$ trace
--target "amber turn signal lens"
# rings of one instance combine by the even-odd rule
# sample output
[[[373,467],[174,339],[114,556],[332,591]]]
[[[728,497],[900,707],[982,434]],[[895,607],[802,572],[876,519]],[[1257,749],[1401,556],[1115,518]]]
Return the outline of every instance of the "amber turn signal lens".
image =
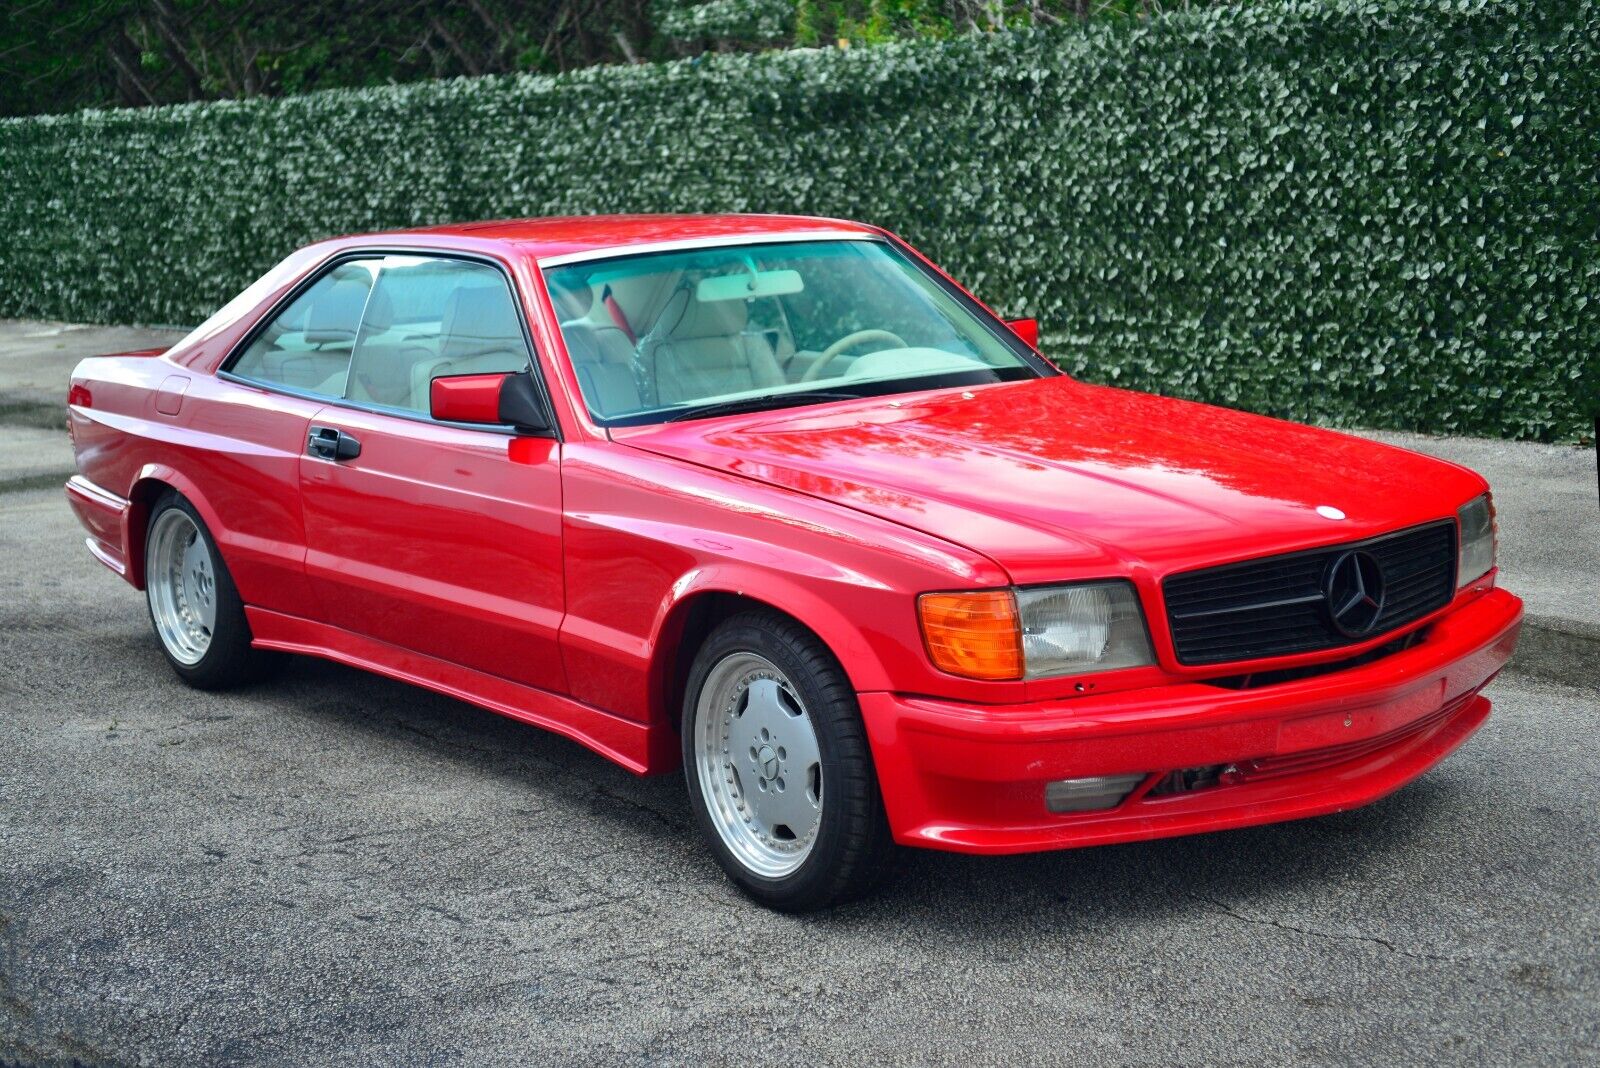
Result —
[[[963,593],[930,593],[919,596],[918,607],[921,626],[928,652],[934,664],[945,672],[967,678],[989,680],[1015,680],[1023,676],[1021,636],[1015,597],[1010,590]]]

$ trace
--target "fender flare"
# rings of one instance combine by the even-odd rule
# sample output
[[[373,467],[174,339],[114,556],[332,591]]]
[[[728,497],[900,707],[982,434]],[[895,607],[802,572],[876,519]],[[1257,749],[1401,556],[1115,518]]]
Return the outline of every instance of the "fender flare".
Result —
[[[123,536],[130,583],[140,590],[145,589],[144,541],[148,524],[148,505],[140,500],[139,486],[151,481],[165,485],[181,494],[199,513],[220,554],[223,550],[223,532],[218,515],[193,480],[176,469],[164,463],[147,463],[139,468],[129,483],[127,496],[130,506],[123,515]]]
[[[731,595],[764,605],[793,618],[813,632],[836,657],[856,692],[892,689],[887,668],[864,635],[860,626],[828,601],[782,573],[725,561],[693,568],[678,579],[657,612],[651,628],[652,680],[662,681],[675,656],[689,604],[708,594]],[[665,715],[673,716],[673,709],[663,708]]]

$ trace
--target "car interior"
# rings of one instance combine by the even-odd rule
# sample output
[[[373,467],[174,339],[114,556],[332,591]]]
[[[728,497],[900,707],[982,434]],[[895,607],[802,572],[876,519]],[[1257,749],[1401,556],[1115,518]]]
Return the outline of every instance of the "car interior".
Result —
[[[838,242],[837,246],[751,250],[734,247],[555,268],[544,275],[580,386],[591,412],[603,418],[804,389],[838,389],[865,381],[1016,369],[1025,363],[937,289],[877,243]]]
[[[551,286],[571,360],[585,395],[594,398],[601,411],[612,413],[685,402],[708,396],[786,385],[789,381],[782,364],[794,356],[794,348],[780,332],[751,329],[746,301],[701,302],[683,283],[682,272],[667,272],[606,283],[600,300],[589,285]],[[639,345],[628,337],[633,323],[652,323]],[[640,355],[648,361],[648,367],[635,367]]]
[[[236,374],[326,396],[424,413],[429,410],[431,380],[447,375],[524,371],[530,363],[522,327],[503,276],[493,267],[468,261],[393,256],[341,264],[319,281],[267,328],[231,369]]]

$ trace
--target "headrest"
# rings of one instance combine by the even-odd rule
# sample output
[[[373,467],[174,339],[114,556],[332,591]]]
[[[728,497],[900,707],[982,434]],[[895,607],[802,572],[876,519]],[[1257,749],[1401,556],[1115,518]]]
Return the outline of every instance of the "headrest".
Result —
[[[550,295],[558,315],[558,319],[564,322],[585,319],[593,307],[595,296],[593,288],[586,281],[566,279],[559,276],[549,284]]]
[[[667,310],[667,338],[674,340],[689,340],[713,337],[726,337],[740,334],[746,326],[748,315],[746,302],[742,300],[703,302],[695,298],[693,288],[676,296]]]
[[[449,360],[457,360],[485,354],[525,348],[524,337],[508,293],[502,284],[456,289],[447,301],[442,326],[443,339],[440,346],[440,357]]]
[[[649,331],[663,311],[675,315],[681,298],[676,295],[675,283],[682,271],[668,271],[663,273],[636,275],[612,278],[595,285],[596,298],[608,287],[634,332],[641,335]]]
[[[306,342],[316,344],[339,342],[353,342],[368,295],[369,286],[355,279],[340,279],[315,294],[308,312],[304,334]]]

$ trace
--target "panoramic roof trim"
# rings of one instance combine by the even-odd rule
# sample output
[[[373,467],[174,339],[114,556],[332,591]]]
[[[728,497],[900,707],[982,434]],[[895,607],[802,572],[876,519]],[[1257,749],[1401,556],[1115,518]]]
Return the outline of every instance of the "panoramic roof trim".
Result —
[[[632,244],[622,244],[538,257],[537,262],[541,269],[563,266],[574,263],[652,253],[745,245],[824,241],[831,240],[884,241],[882,234],[858,230],[799,230],[790,232],[778,231],[749,234],[722,235]]]

